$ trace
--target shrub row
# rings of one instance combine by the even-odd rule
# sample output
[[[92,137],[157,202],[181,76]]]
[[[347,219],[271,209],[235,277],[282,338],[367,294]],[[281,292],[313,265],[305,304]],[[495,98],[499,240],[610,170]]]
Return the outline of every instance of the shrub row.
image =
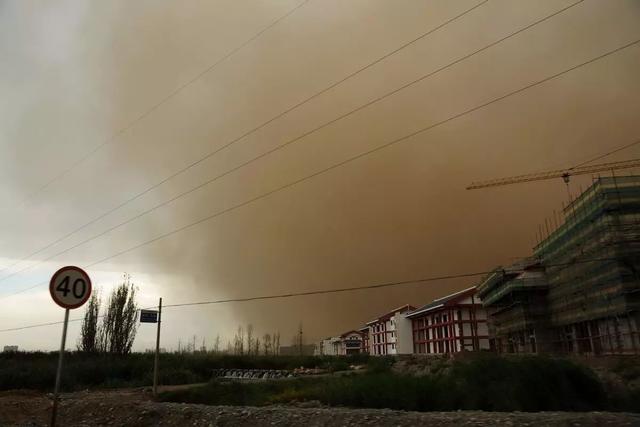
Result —
[[[495,411],[531,411],[552,410],[575,411],[602,410],[609,406],[602,384],[591,371],[565,360],[549,359],[540,357],[508,358],[486,356],[471,360],[455,362],[451,368],[440,374],[417,377],[381,371],[346,376],[319,378],[305,378],[265,383],[229,383],[214,381],[202,387],[162,394],[162,399],[168,401],[228,405],[264,405],[289,402],[293,400],[318,400],[326,405],[425,411],[476,410]]]
[[[221,368],[232,369],[271,369],[290,370],[299,366],[324,368],[334,371],[348,368],[351,363],[366,363],[369,358],[365,356],[357,356],[348,358],[301,356],[243,356],[219,355],[208,353],[192,353],[174,354],[161,354],[160,363],[160,384],[180,384],[206,382],[211,378],[213,369]],[[126,387],[150,385],[152,381],[153,361],[153,354],[145,353],[135,353],[124,356],[86,354],[78,352],[65,353],[63,384],[64,390],[75,390],[90,387]],[[27,389],[50,390],[54,384],[58,353],[33,352],[35,353],[0,353],[0,390],[17,389]]]

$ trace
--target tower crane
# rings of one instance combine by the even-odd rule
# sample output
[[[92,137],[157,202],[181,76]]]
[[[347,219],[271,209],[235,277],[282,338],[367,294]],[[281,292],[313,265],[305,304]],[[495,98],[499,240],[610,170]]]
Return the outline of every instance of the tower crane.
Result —
[[[640,159],[632,159],[630,160],[620,161],[605,163],[595,164],[584,166],[579,166],[571,168],[548,171],[495,179],[485,181],[473,182],[465,189],[472,190],[498,186],[502,186],[519,183],[561,178],[568,184],[571,176],[591,174],[601,172],[612,171],[640,167]]]

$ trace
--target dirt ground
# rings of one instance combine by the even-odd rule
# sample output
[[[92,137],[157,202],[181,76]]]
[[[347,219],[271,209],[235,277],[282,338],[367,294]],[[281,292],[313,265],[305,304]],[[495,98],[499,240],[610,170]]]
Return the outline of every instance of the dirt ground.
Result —
[[[259,408],[249,407],[227,407],[153,402],[148,391],[139,389],[81,392],[63,395],[60,404],[58,426],[271,426],[275,425],[312,427],[319,426],[404,426],[427,425],[451,427],[456,426],[574,426],[579,427],[630,426],[640,426],[640,414],[606,413],[491,413],[466,411],[421,413],[386,410],[331,408],[310,404],[296,406],[275,406]],[[49,420],[51,403],[47,395],[31,391],[0,392],[0,426],[46,426]]]

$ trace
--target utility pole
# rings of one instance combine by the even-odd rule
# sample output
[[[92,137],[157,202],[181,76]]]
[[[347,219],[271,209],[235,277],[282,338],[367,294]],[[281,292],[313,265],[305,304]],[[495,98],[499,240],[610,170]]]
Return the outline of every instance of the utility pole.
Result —
[[[157,324],[157,333],[156,348],[154,364],[153,385],[153,396],[157,396],[158,369],[159,360],[160,342],[161,319],[162,301],[162,297],[159,300],[159,306]]]
[[[302,349],[303,334],[302,323],[300,323],[299,326],[299,335],[298,342],[299,350],[299,354],[301,357],[303,352]]]

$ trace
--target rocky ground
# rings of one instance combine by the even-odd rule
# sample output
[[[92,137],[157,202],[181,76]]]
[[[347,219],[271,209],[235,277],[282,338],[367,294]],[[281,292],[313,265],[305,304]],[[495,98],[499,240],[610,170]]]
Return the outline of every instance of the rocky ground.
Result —
[[[259,408],[249,407],[228,407],[154,402],[146,390],[126,390],[83,392],[62,395],[57,425],[64,426],[269,426],[277,425],[313,427],[318,426],[414,426],[418,425],[449,426],[566,426],[594,427],[615,426],[640,426],[640,414],[606,413],[501,413],[469,412],[427,413],[322,407],[309,402],[298,406],[276,406]],[[51,402],[46,395],[30,391],[0,392],[0,426],[47,426]]]

